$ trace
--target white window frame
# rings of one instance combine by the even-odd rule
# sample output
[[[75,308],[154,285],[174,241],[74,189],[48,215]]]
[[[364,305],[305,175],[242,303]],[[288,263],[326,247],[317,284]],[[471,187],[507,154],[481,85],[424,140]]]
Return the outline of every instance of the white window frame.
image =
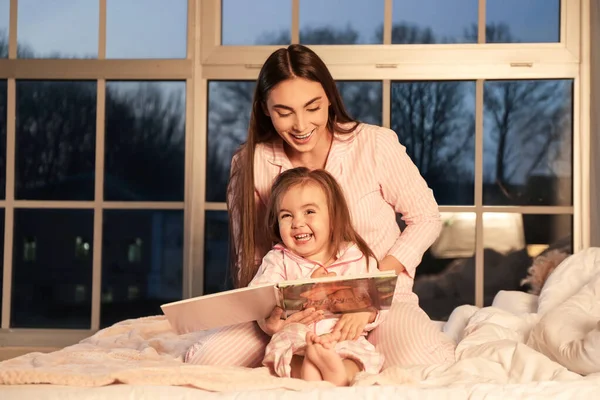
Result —
[[[581,0],[561,0],[560,33],[561,41],[557,43],[523,44],[509,43],[505,44],[485,43],[485,32],[486,0],[479,0],[478,15],[478,44],[413,44],[409,45],[391,44],[392,14],[393,0],[384,0],[383,45],[311,45],[312,49],[320,55],[331,70],[336,79],[363,79],[367,76],[373,79],[439,79],[445,75],[452,79],[513,78],[517,68],[519,77],[544,77],[556,75],[571,75],[576,71],[580,58],[580,30]],[[241,79],[254,79],[260,67],[269,54],[281,46],[221,46],[221,0],[205,0],[203,4],[201,58],[205,68],[203,76],[208,79],[231,79],[232,74]],[[300,0],[287,0],[292,2],[291,29],[291,43],[299,43],[299,14]]]
[[[282,46],[221,46],[221,0],[188,0],[187,57],[182,59],[122,60],[106,59],[106,0],[100,0],[98,60],[16,59],[18,0],[10,0],[9,59],[0,59],[0,79],[8,79],[7,136],[7,183],[5,200],[0,200],[0,207],[5,208],[4,265],[0,346],[66,346],[86,337],[99,329],[101,279],[102,209],[178,209],[184,211],[184,248],[183,297],[202,295],[204,264],[205,212],[211,210],[226,210],[225,204],[205,202],[207,134],[207,89],[209,80],[255,80],[261,65],[271,52]],[[476,305],[483,305],[483,212],[521,212],[543,214],[573,214],[574,251],[589,246],[590,185],[590,109],[589,22],[590,0],[562,0],[560,23],[561,41],[557,43],[527,44],[485,44],[485,0],[479,0],[479,35],[477,44],[409,45],[391,45],[392,0],[385,0],[384,45],[319,45],[311,46],[324,60],[336,80],[377,80],[383,83],[382,125],[390,127],[390,92],[392,80],[476,80],[475,202],[473,206],[442,206],[441,211],[476,213]],[[548,206],[498,207],[484,206],[482,197],[483,177],[483,89],[485,80],[510,79],[553,79],[574,79],[573,106],[573,207]],[[95,201],[86,202],[60,201],[20,201],[14,199],[15,109],[16,79],[95,79],[98,85]],[[183,202],[103,202],[105,81],[112,80],[186,80],[186,136],[185,193]],[[10,301],[12,273],[13,214],[15,208],[86,208],[94,210],[93,272],[91,330],[38,329],[10,329]],[[292,2],[291,38],[297,44],[299,36],[299,0],[287,0]]]

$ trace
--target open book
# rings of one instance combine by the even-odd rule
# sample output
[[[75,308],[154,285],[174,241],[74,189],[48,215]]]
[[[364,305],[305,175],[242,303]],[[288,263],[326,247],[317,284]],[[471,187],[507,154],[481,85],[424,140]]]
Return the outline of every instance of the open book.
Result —
[[[276,306],[282,307],[285,318],[294,313],[311,307],[320,310],[324,310],[327,315],[361,311],[368,309],[386,310],[391,306],[397,278],[395,271],[380,271],[375,273],[340,277],[332,277],[286,281],[275,284],[264,284],[202,296],[165,304],[161,308],[174,330],[179,334],[248,322],[267,318]]]

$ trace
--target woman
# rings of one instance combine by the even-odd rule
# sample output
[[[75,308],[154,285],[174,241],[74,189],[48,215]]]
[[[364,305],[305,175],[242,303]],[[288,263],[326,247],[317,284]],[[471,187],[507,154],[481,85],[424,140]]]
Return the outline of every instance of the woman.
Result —
[[[301,45],[293,45],[276,51],[267,59],[260,71],[255,91],[247,141],[233,158],[228,198],[230,220],[233,268],[237,287],[246,287],[256,273],[263,257],[273,246],[266,239],[265,212],[272,182],[281,172],[296,167],[328,170],[344,189],[355,228],[375,254],[381,270],[395,270],[399,275],[394,301],[386,321],[371,332],[368,338],[386,358],[384,367],[454,361],[454,343],[436,328],[418,304],[418,298],[412,291],[415,270],[424,253],[439,235],[441,223],[437,205],[432,193],[393,131],[353,120],[346,111],[334,80],[323,62],[313,51]],[[209,365],[259,366],[269,339],[254,322],[224,328],[208,333],[203,341],[191,347],[186,356],[186,362]],[[286,323],[311,324],[320,316],[307,310],[289,317]],[[401,213],[406,224],[405,230],[401,233],[396,221],[396,212]],[[276,309],[268,322],[276,324],[280,314]]]

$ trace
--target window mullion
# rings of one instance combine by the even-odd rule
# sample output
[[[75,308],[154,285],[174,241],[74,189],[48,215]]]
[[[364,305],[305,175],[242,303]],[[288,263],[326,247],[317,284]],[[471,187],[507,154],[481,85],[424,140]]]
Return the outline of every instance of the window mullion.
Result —
[[[14,198],[15,176],[15,146],[16,124],[16,83],[15,79],[8,79],[7,84],[7,120],[6,133],[7,137],[6,150],[6,179],[5,202],[4,249],[2,296],[2,317],[0,327],[3,329],[10,329],[12,280],[13,258],[14,222]]]
[[[393,0],[385,0],[384,7],[384,12],[383,33],[383,44],[392,44],[393,12]]]
[[[475,111],[475,153],[474,194],[476,218],[475,235],[476,235],[475,262],[475,305],[482,308],[484,304],[484,242],[483,217],[483,163],[484,143],[483,139],[484,129],[484,80],[476,80]]]
[[[9,36],[8,59],[17,59],[17,29],[18,9],[17,0],[10,0],[9,11],[10,14],[9,19]]]
[[[300,24],[299,18],[300,10],[300,3],[299,5],[300,0],[289,0],[292,2],[291,29],[291,43],[294,44],[300,43]]]
[[[106,59],[106,35],[107,13],[107,0],[99,0],[99,24],[98,47],[98,59]]]
[[[479,0],[478,5],[478,44],[482,44],[486,43],[486,0]]]
[[[386,79],[382,81],[382,125],[387,128],[391,128],[391,80]]]

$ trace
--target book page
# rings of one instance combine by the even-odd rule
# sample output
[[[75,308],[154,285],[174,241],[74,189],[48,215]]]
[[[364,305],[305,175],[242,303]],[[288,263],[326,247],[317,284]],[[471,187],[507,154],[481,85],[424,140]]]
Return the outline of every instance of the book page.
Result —
[[[274,307],[278,305],[278,298],[276,284],[265,284],[192,298],[162,305],[161,308],[174,330],[179,334],[210,329],[263,319],[270,315]]]
[[[293,282],[284,282],[279,285],[282,294],[284,308],[287,316],[307,308],[313,308],[324,311],[328,314],[337,314],[364,311],[371,309],[382,310],[390,308],[395,289],[397,278],[395,274],[377,274],[373,276],[364,276],[345,277],[337,280],[329,278],[319,279],[313,279],[308,282],[301,281],[297,283]]]

